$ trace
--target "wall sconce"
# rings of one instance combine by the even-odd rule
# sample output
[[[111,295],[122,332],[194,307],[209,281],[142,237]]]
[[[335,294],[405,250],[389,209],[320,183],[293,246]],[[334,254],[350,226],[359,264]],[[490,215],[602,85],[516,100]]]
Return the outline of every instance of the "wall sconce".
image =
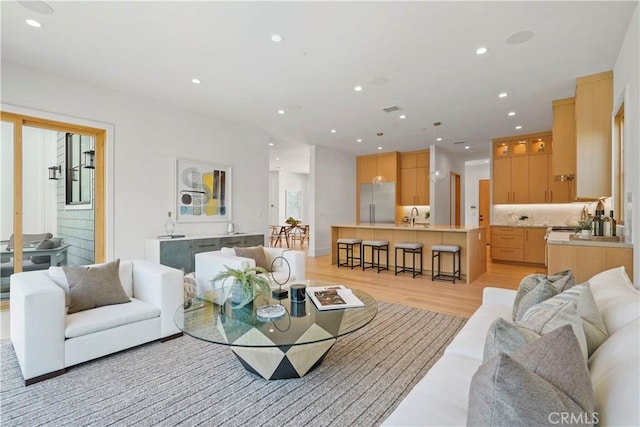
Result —
[[[91,169],[95,169],[95,162],[94,164],[95,158],[95,151],[93,149],[83,152],[84,156],[84,168]]]
[[[57,165],[49,167],[48,166],[49,175],[49,179],[52,180],[59,180],[61,177],[61,173],[62,169],[61,165]]]

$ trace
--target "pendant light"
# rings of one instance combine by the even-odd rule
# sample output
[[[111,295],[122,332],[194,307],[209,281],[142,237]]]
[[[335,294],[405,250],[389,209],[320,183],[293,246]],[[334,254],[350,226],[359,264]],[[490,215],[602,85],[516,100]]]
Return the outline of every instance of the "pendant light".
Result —
[[[372,183],[375,184],[382,184],[386,182],[387,182],[387,178],[380,173],[380,151],[378,151],[377,158],[377,163],[376,174],[377,175],[372,178]],[[383,136],[383,132],[378,132],[376,136],[381,137]],[[382,150],[382,146],[378,146],[378,150]]]

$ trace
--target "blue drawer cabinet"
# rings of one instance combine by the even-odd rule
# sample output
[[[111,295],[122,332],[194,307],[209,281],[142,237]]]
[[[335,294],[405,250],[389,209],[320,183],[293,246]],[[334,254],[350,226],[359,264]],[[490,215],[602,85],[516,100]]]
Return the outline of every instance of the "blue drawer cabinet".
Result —
[[[244,247],[253,246],[264,244],[264,234],[238,234],[236,235],[210,236],[197,237],[195,236],[188,236],[183,238],[169,239],[161,239],[155,238],[146,240],[145,245],[145,258],[158,263],[182,270],[186,273],[190,273],[195,271],[195,254],[203,252],[215,251],[225,247],[229,247],[240,246]]]

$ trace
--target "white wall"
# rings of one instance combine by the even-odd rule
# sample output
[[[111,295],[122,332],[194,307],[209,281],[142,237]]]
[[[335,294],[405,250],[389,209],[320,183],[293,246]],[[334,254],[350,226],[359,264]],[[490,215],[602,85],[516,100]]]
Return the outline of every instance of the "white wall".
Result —
[[[286,191],[301,191],[302,197],[302,206],[301,217],[295,219],[302,219],[303,223],[309,224],[308,217],[308,197],[309,193],[308,188],[308,174],[295,173],[291,173],[284,171],[279,171],[279,197],[278,222],[273,224],[284,224],[288,216],[286,213]]]
[[[624,162],[625,178],[624,188],[626,193],[630,194],[631,202],[626,204],[625,215],[626,227],[632,226],[630,237],[634,244],[634,276],[633,281],[636,287],[640,287],[640,172],[638,166],[640,162],[640,28],[640,6],[636,5],[635,11],[614,67],[614,105],[618,106],[620,101],[624,98],[625,116],[625,144],[624,148],[625,156]]]
[[[121,257],[125,259],[144,257],[144,239],[162,234],[167,210],[176,211],[173,198],[175,158],[183,158],[205,160],[233,166],[232,189],[232,218],[237,231],[268,233],[268,134],[223,122],[207,116],[89,85],[52,74],[40,72],[15,64],[2,62],[2,108],[7,111],[32,110],[34,115],[47,116],[56,115],[73,122],[72,118],[78,118],[78,122],[97,121],[112,125],[113,135],[108,135],[107,146],[107,258]],[[178,223],[175,232],[189,235],[226,233],[226,223]]]
[[[465,165],[465,170],[464,183],[465,193],[464,202],[465,220],[464,224],[470,226],[479,226],[479,181],[483,179],[490,179],[490,164],[483,161],[478,162],[470,162]]]
[[[310,153],[309,198],[310,228],[310,241],[309,256],[316,256],[330,254],[330,226],[336,224],[353,224],[355,219],[356,205],[356,192],[354,184],[356,180],[356,160],[355,156],[335,151],[325,147],[312,146]]]

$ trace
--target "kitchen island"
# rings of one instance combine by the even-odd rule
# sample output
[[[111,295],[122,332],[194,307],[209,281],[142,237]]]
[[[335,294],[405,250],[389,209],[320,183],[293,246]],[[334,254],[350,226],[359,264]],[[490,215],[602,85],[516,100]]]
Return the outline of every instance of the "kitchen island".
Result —
[[[431,271],[431,246],[436,245],[458,245],[461,249],[461,272],[463,280],[470,283],[486,272],[486,228],[482,227],[417,224],[413,227],[406,225],[384,224],[343,224],[331,226],[331,264],[337,264],[338,258],[336,243],[339,238],[358,238],[364,240],[389,240],[389,263],[390,271],[393,271],[394,263],[394,244],[401,242],[418,242],[424,244],[423,253],[423,267],[425,277],[430,277]],[[444,256],[442,264],[442,272],[451,274],[452,264],[449,256]],[[407,262],[410,266],[411,260],[408,256]],[[381,263],[385,262],[381,253]],[[369,251],[366,256],[370,256]]]
[[[549,273],[570,269],[574,272],[576,283],[582,283],[599,272],[624,265],[628,277],[633,277],[633,245],[622,238],[617,240],[595,237],[581,239],[573,233],[556,233],[549,233],[547,240],[548,269]]]

